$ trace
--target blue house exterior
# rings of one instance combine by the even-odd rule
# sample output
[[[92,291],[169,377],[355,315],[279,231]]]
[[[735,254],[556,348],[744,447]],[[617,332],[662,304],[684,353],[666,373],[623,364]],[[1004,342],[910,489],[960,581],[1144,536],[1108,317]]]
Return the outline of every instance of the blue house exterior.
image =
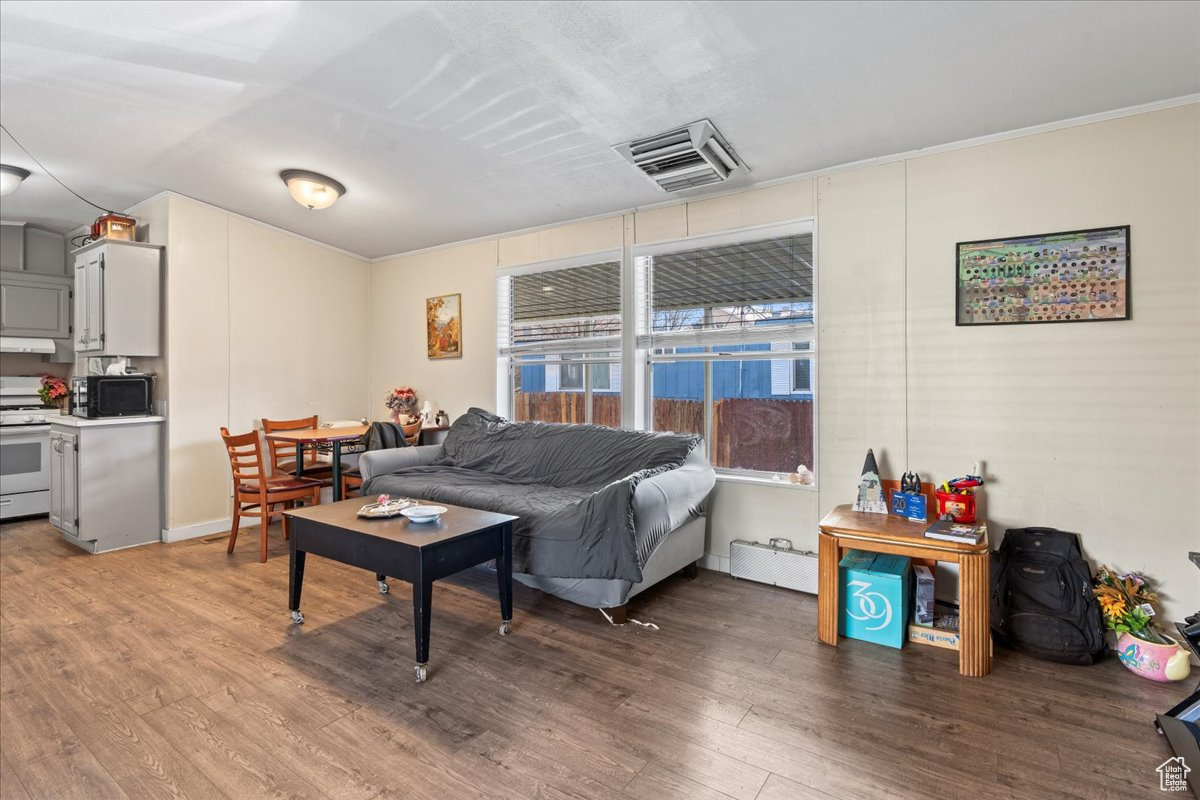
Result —
[[[729,398],[768,398],[800,400],[813,400],[811,361],[795,362],[791,343],[781,343],[779,359],[712,361],[713,401]],[[656,398],[702,401],[704,397],[704,363],[689,361],[665,361],[654,364],[652,371],[652,395]],[[556,368],[552,364],[521,367],[520,384],[522,392],[583,391],[560,388],[557,375],[547,382],[547,373]],[[719,349],[725,353],[770,351],[774,348],[769,343],[724,346]],[[612,366],[611,388],[593,388],[593,394],[618,394],[622,390],[618,364]],[[673,351],[680,354],[704,352],[703,347],[679,347]],[[808,303],[797,303],[790,307],[808,310],[811,319],[812,306]],[[761,319],[755,326],[772,326],[781,321]]]
[[[729,398],[785,398],[799,400],[812,400],[811,382],[807,373],[810,362],[802,362],[800,380],[795,380],[792,358],[763,360],[717,361],[712,363],[713,400]],[[657,398],[701,401],[704,397],[704,364],[700,362],[678,361],[656,363],[652,370],[652,394]],[[520,386],[522,392],[547,392],[546,371],[556,367],[551,365],[521,367]],[[725,351],[770,351],[770,344],[756,344],[730,348]],[[610,389],[594,389],[593,394],[620,393],[619,386]],[[676,353],[703,352],[701,347],[677,348]],[[549,391],[568,391],[553,385]]]

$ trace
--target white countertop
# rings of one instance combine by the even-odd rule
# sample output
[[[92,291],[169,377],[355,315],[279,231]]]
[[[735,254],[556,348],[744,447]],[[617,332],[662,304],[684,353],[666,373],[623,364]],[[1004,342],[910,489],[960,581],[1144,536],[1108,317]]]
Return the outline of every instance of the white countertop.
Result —
[[[71,427],[86,427],[159,423],[165,421],[165,416],[136,416],[89,419],[68,415],[61,415],[56,417],[49,417],[48,422],[53,425],[61,425]]]

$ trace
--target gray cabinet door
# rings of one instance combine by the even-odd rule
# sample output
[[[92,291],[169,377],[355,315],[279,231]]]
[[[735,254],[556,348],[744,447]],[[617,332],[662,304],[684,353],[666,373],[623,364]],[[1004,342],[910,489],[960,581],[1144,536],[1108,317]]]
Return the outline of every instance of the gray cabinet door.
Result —
[[[49,522],[55,527],[61,529],[62,525],[62,493],[61,476],[63,468],[62,455],[60,448],[61,435],[53,430],[50,435],[50,495]]]
[[[77,434],[57,431],[51,433],[51,466],[50,511],[49,521],[57,528],[74,536],[78,536],[78,525],[77,446],[78,441]]]
[[[64,236],[32,227],[26,227],[24,231],[24,269],[29,272],[62,276],[68,274]]]
[[[102,250],[93,250],[79,255],[75,262],[75,348],[77,352],[87,352],[101,350],[103,346],[103,280],[104,254]]]
[[[68,433],[62,435],[63,443],[63,484],[62,529],[66,532],[79,537],[80,523],[79,519],[78,468],[78,441],[77,434]]]
[[[76,480],[76,435],[59,431],[50,431],[50,523],[56,528],[74,533],[77,509]]]
[[[69,338],[71,325],[70,310],[70,284],[59,279],[55,280],[47,276],[5,273],[0,278],[0,333],[5,336],[62,339]]]
[[[7,270],[23,270],[25,266],[24,259],[24,224],[0,224],[0,269]]]

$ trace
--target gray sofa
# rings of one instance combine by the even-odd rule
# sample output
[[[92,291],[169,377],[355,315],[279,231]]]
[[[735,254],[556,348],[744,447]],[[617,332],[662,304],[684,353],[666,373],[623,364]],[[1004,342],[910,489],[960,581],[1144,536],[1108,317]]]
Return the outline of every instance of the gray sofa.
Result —
[[[514,527],[514,577],[528,585],[590,608],[622,608],[629,598],[675,572],[695,564],[704,552],[705,504],[716,477],[704,454],[699,437],[666,433],[628,431],[596,426],[507,421],[476,408],[454,422],[442,445],[371,451],[360,459],[364,496],[384,493],[513,514],[521,518]]]

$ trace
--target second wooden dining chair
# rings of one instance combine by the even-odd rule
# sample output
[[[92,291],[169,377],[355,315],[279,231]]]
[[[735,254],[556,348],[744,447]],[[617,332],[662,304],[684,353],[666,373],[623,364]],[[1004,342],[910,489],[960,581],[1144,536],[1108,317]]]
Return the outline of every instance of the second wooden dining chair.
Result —
[[[270,518],[275,515],[281,515],[285,541],[289,534],[288,521],[283,511],[294,508],[297,500],[315,505],[320,503],[321,481],[308,478],[297,478],[292,475],[270,475],[265,470],[260,440],[256,431],[232,436],[224,426],[220,431],[229,456],[234,485],[233,519],[227,550],[231,554],[236,543],[241,517],[251,511],[260,518],[260,561],[265,562],[267,557],[267,537]]]
[[[296,446],[291,443],[267,439],[271,472],[276,475],[295,474],[296,466]],[[332,484],[332,465],[319,460],[315,449],[309,448],[305,450],[303,464],[303,477],[318,480],[327,486]],[[318,426],[318,417],[314,415],[310,417],[290,420],[275,420],[261,419],[264,434],[305,430],[316,430]]]

